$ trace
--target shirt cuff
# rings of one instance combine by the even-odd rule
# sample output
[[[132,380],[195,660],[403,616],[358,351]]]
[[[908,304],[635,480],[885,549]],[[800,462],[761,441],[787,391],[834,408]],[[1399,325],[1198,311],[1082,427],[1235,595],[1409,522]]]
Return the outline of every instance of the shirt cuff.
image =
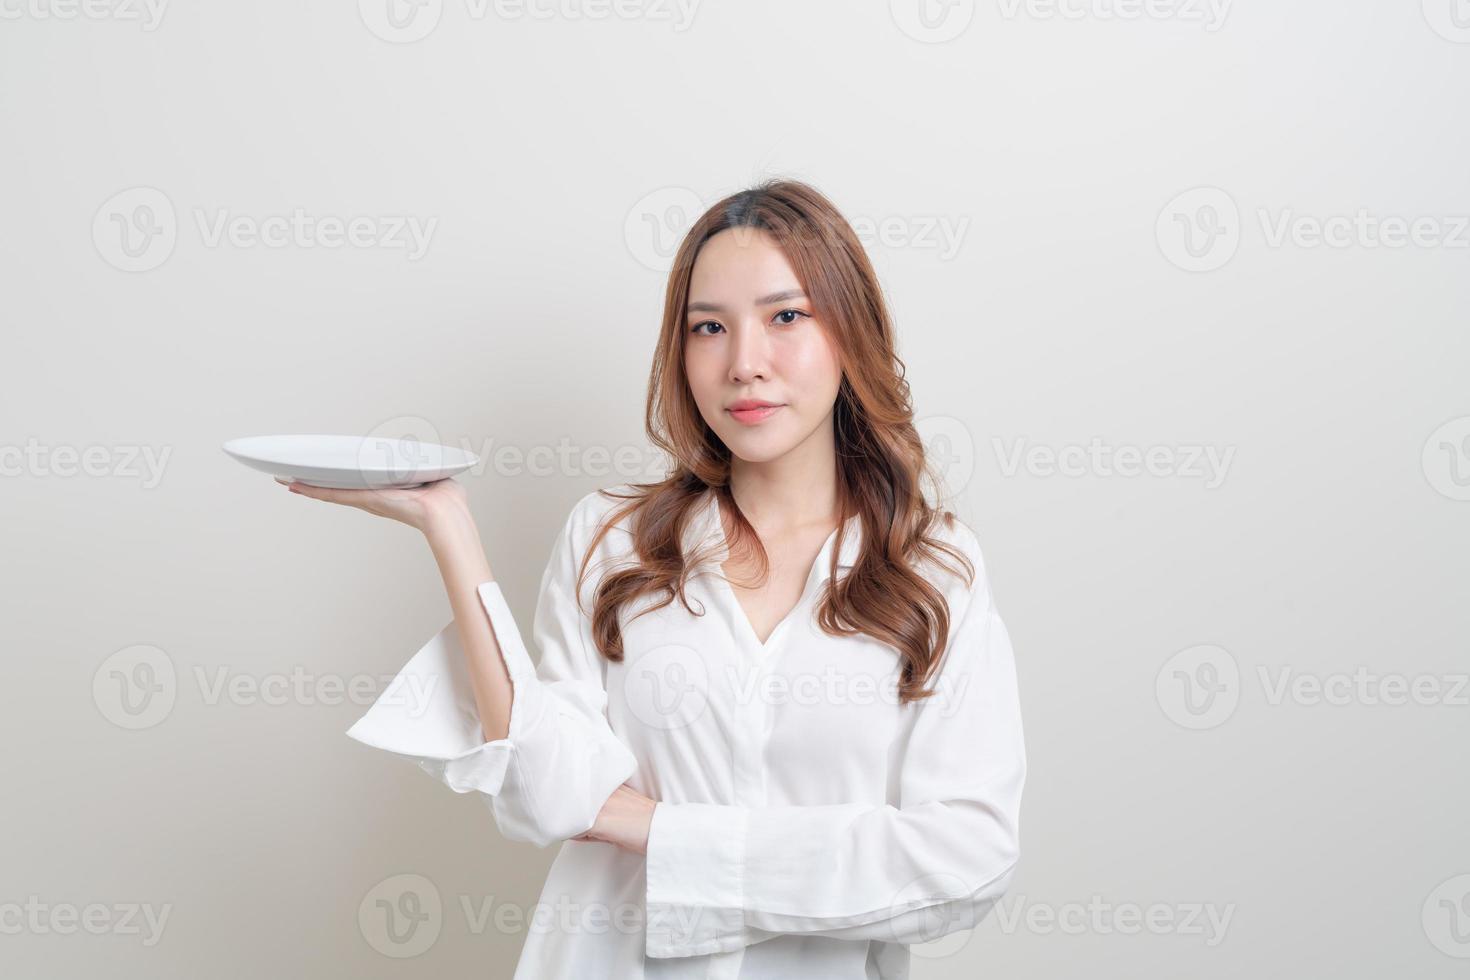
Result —
[[[694,803],[674,804],[658,802],[653,810],[646,856],[646,956],[658,958],[692,956],[733,950],[744,946],[743,875],[749,812],[741,807]]]
[[[545,708],[544,694],[509,607],[496,581],[479,584],[476,594],[490,619],[513,685],[509,731],[506,738],[486,742],[456,622],[451,621],[423,646],[396,675],[368,711],[345,734],[369,746],[413,758],[420,768],[459,793],[475,791],[493,795],[501,790],[516,741],[534,727]]]

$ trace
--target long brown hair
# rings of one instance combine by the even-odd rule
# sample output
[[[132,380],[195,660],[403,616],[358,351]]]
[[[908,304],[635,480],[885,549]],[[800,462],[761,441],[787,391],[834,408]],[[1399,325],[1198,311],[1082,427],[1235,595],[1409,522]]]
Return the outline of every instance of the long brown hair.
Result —
[[[946,646],[951,622],[945,596],[910,565],[943,552],[959,557],[971,581],[975,568],[962,552],[930,535],[940,519],[950,528],[955,515],[932,507],[924,497],[923,477],[938,485],[914,424],[909,387],[895,349],[893,328],[876,274],[851,226],[829,200],[806,183],[778,178],[719,200],[694,223],[674,256],[647,395],[645,423],[650,440],[673,459],[671,474],[659,482],[632,485],[630,493],[599,492],[626,502],[612,509],[583,557],[577,596],[597,542],[629,513],[637,564],[606,573],[596,590],[591,632],[602,655],[617,663],[623,659],[620,607],[649,593],[663,595],[646,613],[667,606],[676,596],[689,608],[684,589],[688,574],[703,558],[684,554],[681,544],[686,526],[707,490],[713,490],[735,524],[731,548],[743,545],[759,556],[762,581],[769,568],[766,552],[730,493],[731,452],[702,419],[684,371],[685,318],[692,271],[702,245],[725,229],[762,230],[773,236],[791,265],[840,358],[843,375],[833,412],[841,517],[860,516],[862,548],[850,572],[839,580],[835,575],[841,540],[832,549],[833,572],[819,606],[818,623],[831,636],[866,634],[895,649],[902,662],[898,696],[903,704],[931,696],[935,691],[921,689]]]

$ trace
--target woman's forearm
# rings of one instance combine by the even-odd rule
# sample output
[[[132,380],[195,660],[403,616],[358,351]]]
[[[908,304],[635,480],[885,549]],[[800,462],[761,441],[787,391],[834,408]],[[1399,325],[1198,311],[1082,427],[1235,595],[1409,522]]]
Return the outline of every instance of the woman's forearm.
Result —
[[[431,547],[447,592],[466,659],[485,740],[491,741],[507,737],[513,688],[501,650],[488,616],[478,596],[478,585],[494,580],[475,522],[467,507],[449,506],[437,511],[425,521],[422,529]]]

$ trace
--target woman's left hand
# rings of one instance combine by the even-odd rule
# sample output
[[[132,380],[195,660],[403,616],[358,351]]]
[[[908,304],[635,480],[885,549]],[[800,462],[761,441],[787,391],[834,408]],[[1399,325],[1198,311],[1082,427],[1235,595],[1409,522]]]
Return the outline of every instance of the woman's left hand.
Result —
[[[429,534],[435,525],[443,523],[442,518],[455,518],[469,510],[464,486],[452,478],[437,480],[415,488],[345,489],[323,488],[275,477],[276,481],[295,493],[315,499],[356,508],[372,514],[401,522]]]
[[[584,841],[601,841],[613,844],[635,853],[646,854],[650,826],[656,801],[633,790],[626,783],[619,786],[604,804],[593,827],[583,834],[570,839]]]

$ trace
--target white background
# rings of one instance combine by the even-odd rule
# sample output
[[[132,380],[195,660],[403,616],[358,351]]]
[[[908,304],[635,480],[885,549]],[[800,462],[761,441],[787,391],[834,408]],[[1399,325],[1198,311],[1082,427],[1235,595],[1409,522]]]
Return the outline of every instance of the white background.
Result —
[[[1470,513],[1470,170],[1470,10],[1462,0],[1184,2],[737,3],[508,6],[390,0],[327,4],[66,5],[64,0],[0,0],[0,318],[7,371],[0,392],[3,824],[0,859],[0,972],[17,977],[508,977],[526,933],[495,918],[534,904],[551,854],[500,840],[486,808],[342,736],[366,706],[307,686],[266,702],[251,682],[386,677],[450,616],[428,548],[409,529],[293,496],[219,451],[226,438],[275,432],[423,433],[482,452],[488,465],[465,478],[496,571],[524,628],[555,529],[582,493],[658,473],[643,436],[643,396],[673,243],[701,207],[768,175],[810,180],[862,229],[892,306],[922,428],[946,463],[956,510],[976,528],[1018,656],[1030,761],[1017,885],[975,933],[916,948],[914,977],[1461,977],[1470,949],[1470,842],[1465,835]],[[412,944],[394,945],[372,911],[408,891],[440,903]],[[395,220],[429,230],[421,256],[395,242]],[[331,225],[357,218],[360,244],[332,244]],[[599,452],[641,457],[644,471],[612,470]],[[1118,468],[1156,446],[1152,473]]]

